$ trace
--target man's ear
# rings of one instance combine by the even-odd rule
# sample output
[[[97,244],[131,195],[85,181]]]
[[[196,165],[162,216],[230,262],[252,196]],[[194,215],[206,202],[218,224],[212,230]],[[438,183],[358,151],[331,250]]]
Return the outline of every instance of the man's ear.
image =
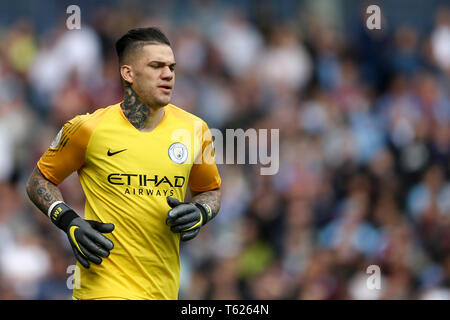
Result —
[[[124,81],[130,84],[132,84],[133,83],[134,75],[132,68],[130,65],[122,65],[120,68],[120,73],[123,80]]]

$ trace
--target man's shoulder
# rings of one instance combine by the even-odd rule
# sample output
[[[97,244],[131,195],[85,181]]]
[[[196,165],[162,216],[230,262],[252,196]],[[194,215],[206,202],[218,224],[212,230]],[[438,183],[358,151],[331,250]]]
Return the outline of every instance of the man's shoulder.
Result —
[[[111,105],[104,107],[100,107],[96,108],[91,112],[86,113],[84,114],[80,114],[74,117],[73,119],[69,120],[69,122],[76,121],[76,120],[93,121],[98,120],[102,118],[111,111],[115,109],[119,104],[113,104],[115,105]]]
[[[92,112],[79,115],[77,116],[79,117],[87,120],[88,119],[92,119],[101,118],[111,111],[116,108],[119,104],[115,104],[104,107],[99,107],[93,110]]]
[[[67,121],[65,126],[76,127],[84,130],[92,131],[108,113],[114,109],[118,105],[111,105],[106,107],[102,107],[95,109],[91,112],[77,115],[71,119]]]
[[[195,122],[199,122],[203,124],[207,124],[206,123],[203,119],[198,116],[191,113],[183,109],[172,104],[168,104],[165,108],[167,108],[169,111],[171,113],[179,119],[183,121],[194,123]]]

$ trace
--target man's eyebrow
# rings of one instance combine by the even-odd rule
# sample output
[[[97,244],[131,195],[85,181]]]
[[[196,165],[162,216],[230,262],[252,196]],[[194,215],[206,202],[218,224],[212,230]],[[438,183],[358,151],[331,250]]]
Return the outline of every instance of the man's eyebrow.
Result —
[[[159,65],[163,65],[174,66],[177,64],[175,62],[171,62],[167,63],[163,61],[153,60],[154,61],[150,61],[149,64],[155,63]]]

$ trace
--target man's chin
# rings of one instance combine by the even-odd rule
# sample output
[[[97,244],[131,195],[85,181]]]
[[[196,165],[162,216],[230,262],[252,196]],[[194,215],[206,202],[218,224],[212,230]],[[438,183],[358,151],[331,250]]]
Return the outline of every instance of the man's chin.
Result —
[[[170,102],[170,98],[169,100],[159,101],[159,104],[158,102],[157,107],[163,107],[169,104]]]
[[[170,103],[170,97],[166,98],[157,100],[157,104],[162,107]]]
[[[154,100],[148,103],[146,103],[147,105],[152,107],[156,109],[162,108],[170,103],[170,99],[157,99],[159,100]]]

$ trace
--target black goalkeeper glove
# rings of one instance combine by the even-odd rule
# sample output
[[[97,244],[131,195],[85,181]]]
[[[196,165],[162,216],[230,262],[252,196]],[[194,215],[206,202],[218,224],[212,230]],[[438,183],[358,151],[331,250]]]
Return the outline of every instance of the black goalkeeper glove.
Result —
[[[101,257],[108,257],[114,246],[113,242],[104,236],[102,233],[109,233],[113,231],[115,226],[110,223],[102,223],[97,221],[85,220],[76,214],[74,210],[62,202],[56,205],[51,211],[50,216],[52,222],[59,228],[64,231],[67,235],[75,256],[78,261],[86,268],[90,268],[90,261],[98,265],[102,262]]]
[[[212,218],[211,209],[207,206],[197,203],[183,202],[171,197],[167,197],[167,203],[172,209],[168,211],[168,217],[166,220],[166,224],[171,227],[171,231],[175,233],[180,233],[180,237],[182,241],[187,241],[196,237],[199,232],[201,227],[207,223]]]

